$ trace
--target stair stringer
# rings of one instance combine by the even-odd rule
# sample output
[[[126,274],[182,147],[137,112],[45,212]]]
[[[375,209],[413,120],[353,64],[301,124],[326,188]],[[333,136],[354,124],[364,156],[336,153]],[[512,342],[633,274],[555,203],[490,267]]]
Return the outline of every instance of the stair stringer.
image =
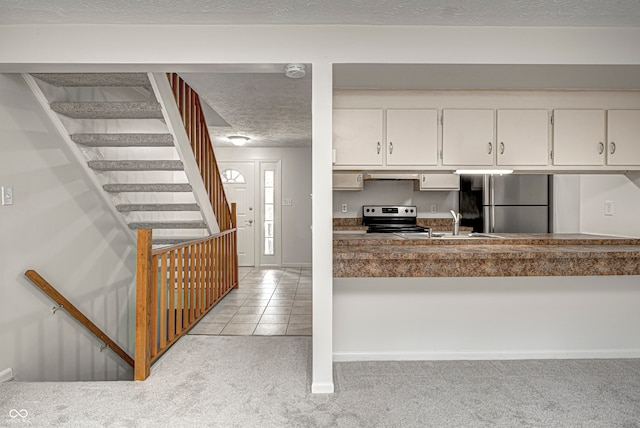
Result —
[[[201,177],[199,169],[183,122],[168,79],[165,73],[155,73],[149,72],[148,77],[157,100],[161,105],[165,123],[170,133],[174,139],[175,147],[179,156],[183,163],[185,173],[189,182],[192,186],[192,191],[207,225],[209,233],[213,235],[220,232],[219,224],[216,217],[207,192]]]
[[[78,162],[84,170],[87,177],[88,177],[103,201],[109,208],[114,216],[121,225],[127,236],[134,245],[137,241],[136,232],[130,228],[124,216],[118,212],[115,205],[108,194],[104,190],[96,174],[89,167],[85,157],[78,146],[72,139],[57,113],[52,110],[48,100],[44,93],[35,80],[30,74],[22,73],[22,76],[34,94],[37,100],[65,143]]]

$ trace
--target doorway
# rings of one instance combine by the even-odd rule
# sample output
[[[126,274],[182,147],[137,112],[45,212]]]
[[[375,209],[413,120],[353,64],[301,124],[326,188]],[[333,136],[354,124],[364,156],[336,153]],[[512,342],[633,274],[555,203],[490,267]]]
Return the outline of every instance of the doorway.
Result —
[[[226,196],[229,203],[236,203],[237,227],[237,240],[238,262],[239,266],[244,267],[255,267],[255,234],[256,219],[260,217],[256,215],[255,180],[255,163],[248,161],[246,162],[218,162],[225,191]]]

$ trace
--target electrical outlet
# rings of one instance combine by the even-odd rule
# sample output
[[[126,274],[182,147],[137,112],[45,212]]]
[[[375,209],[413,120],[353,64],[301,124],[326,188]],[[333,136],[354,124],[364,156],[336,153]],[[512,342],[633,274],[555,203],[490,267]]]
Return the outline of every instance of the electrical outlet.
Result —
[[[341,206],[341,212],[343,213],[347,213],[348,211],[348,204],[344,203]]]
[[[282,205],[285,206],[292,206],[292,199],[290,198],[284,198],[282,201]]]
[[[2,205],[13,205],[13,188],[9,186],[2,186]]]
[[[437,206],[438,205],[435,204],[431,205],[431,213],[437,213]]]
[[[614,214],[614,204],[612,200],[606,200],[605,203],[604,208],[604,212],[605,216],[613,216]]]

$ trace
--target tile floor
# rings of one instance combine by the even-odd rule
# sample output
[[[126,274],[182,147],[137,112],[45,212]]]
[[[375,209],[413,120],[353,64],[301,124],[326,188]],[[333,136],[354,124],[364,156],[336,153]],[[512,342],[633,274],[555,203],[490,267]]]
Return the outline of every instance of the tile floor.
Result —
[[[276,335],[299,336],[311,336],[311,268],[239,268],[239,288],[232,291],[217,305],[193,328],[189,334],[204,335],[250,335],[271,336]]]

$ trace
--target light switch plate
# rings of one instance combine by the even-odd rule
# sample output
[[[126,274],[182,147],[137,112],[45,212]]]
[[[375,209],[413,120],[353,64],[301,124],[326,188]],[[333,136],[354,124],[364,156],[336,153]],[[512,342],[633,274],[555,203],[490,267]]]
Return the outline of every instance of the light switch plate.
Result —
[[[431,213],[437,213],[437,206],[438,205],[435,204],[431,205]]]
[[[284,198],[282,201],[282,205],[285,206],[292,206],[292,199],[290,198]]]
[[[613,216],[614,214],[614,204],[612,200],[606,200],[605,203],[605,208],[604,212],[605,216]]]
[[[348,204],[344,203],[341,206],[341,212],[343,213],[347,213],[348,211]]]
[[[9,186],[2,186],[2,204],[3,206],[8,205],[13,205],[13,188]]]

